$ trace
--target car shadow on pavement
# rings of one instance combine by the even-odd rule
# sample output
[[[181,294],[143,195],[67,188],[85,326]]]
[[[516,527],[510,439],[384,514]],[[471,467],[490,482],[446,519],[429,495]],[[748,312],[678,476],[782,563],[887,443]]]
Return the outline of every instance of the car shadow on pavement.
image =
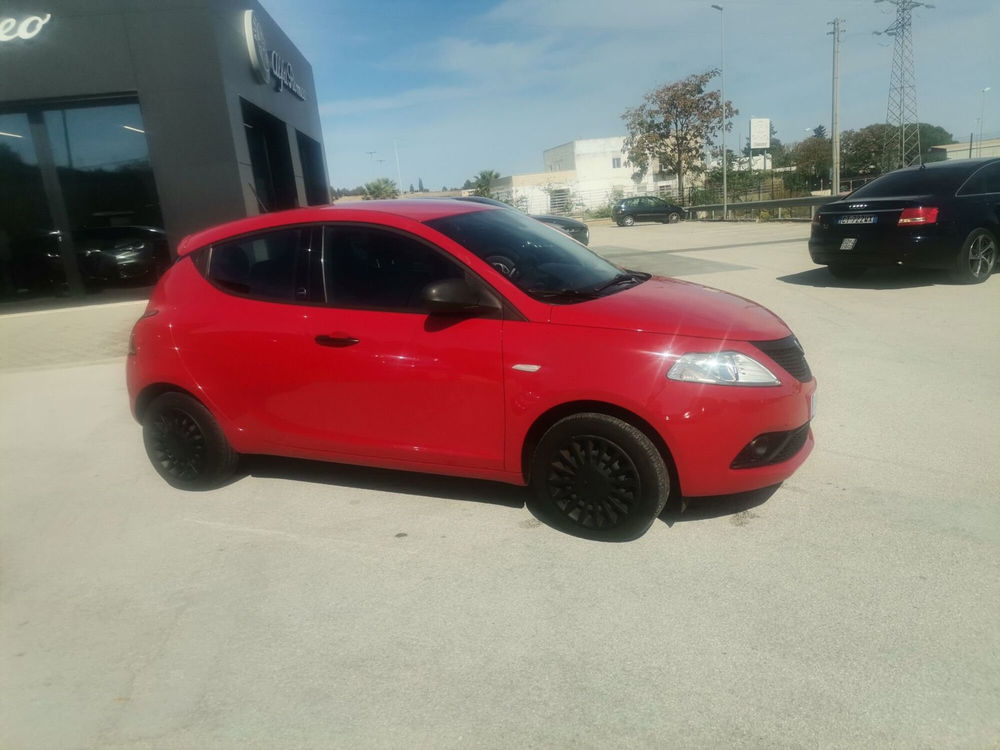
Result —
[[[308,460],[259,455],[241,457],[240,476],[301,481],[334,486],[499,505],[514,508],[526,508],[527,488],[497,482]],[[766,502],[782,485],[776,485],[744,493],[690,498],[672,498],[658,518],[670,528],[677,522],[699,521],[726,516],[738,516]]]
[[[525,488],[490,481],[325,462],[262,455],[242,457],[239,473],[250,476],[294,480],[336,486],[456,500],[464,500],[520,508],[525,506]]]
[[[905,289],[926,286],[954,284],[947,271],[890,266],[878,268],[870,268],[858,279],[836,279],[825,267],[815,268],[786,276],[776,277],[779,282],[816,287],[831,287],[878,290]]]
[[[765,503],[781,488],[781,483],[748,492],[721,495],[676,499],[672,498],[658,518],[668,526],[681,522],[699,521],[726,516],[737,516]]]

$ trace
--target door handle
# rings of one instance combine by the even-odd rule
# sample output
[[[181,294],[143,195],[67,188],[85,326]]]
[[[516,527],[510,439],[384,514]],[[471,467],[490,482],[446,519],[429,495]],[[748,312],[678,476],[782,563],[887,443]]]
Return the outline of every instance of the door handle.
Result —
[[[317,335],[314,340],[317,345],[339,348],[351,346],[359,343],[359,339],[345,335],[336,336],[324,335]]]

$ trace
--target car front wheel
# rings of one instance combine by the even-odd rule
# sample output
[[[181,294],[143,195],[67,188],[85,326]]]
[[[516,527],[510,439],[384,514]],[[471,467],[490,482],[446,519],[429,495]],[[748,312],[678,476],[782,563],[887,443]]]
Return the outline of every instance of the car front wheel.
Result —
[[[681,215],[676,212],[671,212],[667,218],[667,222],[671,224],[678,223],[681,219]]]
[[[235,473],[238,457],[210,412],[194,398],[178,392],[169,392],[156,397],[146,409],[142,419],[144,445],[155,470],[173,487],[189,490],[204,490],[221,486]]]
[[[551,526],[576,536],[603,541],[626,541],[642,536],[662,511],[670,493],[669,473],[658,449],[641,430],[618,418],[598,413],[582,413],[561,419],[545,433],[535,449],[530,469],[529,505],[534,514]]]
[[[627,215],[620,220],[619,223],[620,226],[633,226],[635,222],[635,218],[631,215]]]
[[[953,273],[954,278],[961,283],[970,284],[983,283],[990,275],[997,265],[998,245],[997,240],[988,230],[979,228],[972,231],[963,245],[958,255]]]

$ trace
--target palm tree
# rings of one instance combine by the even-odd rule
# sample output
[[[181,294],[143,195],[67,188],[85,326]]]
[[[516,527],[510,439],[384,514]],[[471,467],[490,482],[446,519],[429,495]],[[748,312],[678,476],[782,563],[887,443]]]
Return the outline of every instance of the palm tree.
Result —
[[[493,169],[481,170],[473,179],[474,194],[481,197],[492,197],[490,186],[494,182],[500,178],[500,174]]]
[[[399,196],[399,191],[394,181],[383,177],[367,183],[364,186],[364,191],[363,200],[369,200],[395,198]]]

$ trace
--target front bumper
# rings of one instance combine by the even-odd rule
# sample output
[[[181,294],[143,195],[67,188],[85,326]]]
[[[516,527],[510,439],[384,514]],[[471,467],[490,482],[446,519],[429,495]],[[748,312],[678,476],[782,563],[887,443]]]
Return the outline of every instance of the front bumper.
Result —
[[[681,490],[685,496],[722,495],[749,491],[777,484],[790,477],[807,458],[815,445],[810,425],[816,388],[815,378],[803,383],[785,375],[779,387],[749,387],[671,383],[671,405],[663,409],[659,429],[674,458]],[[803,428],[807,433],[798,450],[774,463],[746,468],[733,468],[733,463],[750,442],[763,434],[796,431]]]

